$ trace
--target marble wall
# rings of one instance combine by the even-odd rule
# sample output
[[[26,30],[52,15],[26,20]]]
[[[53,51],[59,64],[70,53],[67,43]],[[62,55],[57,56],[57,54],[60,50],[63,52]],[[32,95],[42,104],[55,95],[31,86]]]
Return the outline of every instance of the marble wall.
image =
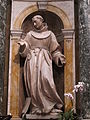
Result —
[[[2,105],[3,103],[3,96],[4,90],[3,92],[4,86],[4,77],[5,63],[5,41],[6,35],[5,37],[6,27],[6,14],[7,0],[0,0],[0,115],[4,114],[2,113],[3,109]]]
[[[10,31],[10,23],[11,19],[10,21],[11,7],[11,1],[9,0],[0,0],[0,115],[3,115],[1,114],[5,115],[7,110],[7,93],[8,89],[7,91],[8,87],[8,71],[9,63],[8,65],[9,57],[9,47]]]
[[[89,20],[90,22],[89,18],[90,20],[89,15],[90,14],[89,11],[90,11],[89,8],[90,10],[88,3],[90,1],[86,0],[79,0],[79,42],[80,58],[80,81],[84,82],[85,84],[85,88],[84,92],[80,95],[81,99],[81,117],[84,118],[90,119],[90,41],[89,39],[90,37],[89,32],[90,34],[90,29],[87,28],[90,27]]]

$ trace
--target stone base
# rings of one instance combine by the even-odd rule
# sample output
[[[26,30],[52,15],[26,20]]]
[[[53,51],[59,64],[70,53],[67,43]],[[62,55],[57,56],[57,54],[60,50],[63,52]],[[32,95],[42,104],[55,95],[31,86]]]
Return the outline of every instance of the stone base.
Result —
[[[57,120],[59,117],[59,115],[36,115],[26,114],[26,119],[29,120],[34,120],[32,119],[37,120],[44,120],[42,119],[47,120],[52,119]]]
[[[82,120],[90,120],[90,118],[85,118],[87,119],[79,119]]]
[[[22,120],[22,118],[13,118],[10,120]]]

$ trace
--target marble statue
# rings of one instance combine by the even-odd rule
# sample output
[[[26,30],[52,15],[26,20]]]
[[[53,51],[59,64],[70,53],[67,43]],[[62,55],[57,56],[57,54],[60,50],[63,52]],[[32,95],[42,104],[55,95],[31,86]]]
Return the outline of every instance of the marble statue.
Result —
[[[52,114],[57,113],[57,114],[61,112],[61,109],[63,105],[63,103],[61,99],[56,90],[56,89],[53,77],[52,64],[52,60],[55,62],[58,67],[62,67],[65,62],[65,56],[61,53],[59,48],[60,46],[58,43],[54,34],[52,31],[48,30],[48,27],[46,23],[44,23],[44,20],[42,16],[38,15],[37,15],[32,18],[32,23],[33,21],[34,28],[32,31],[28,32],[25,38],[26,39],[21,39],[18,43],[20,46],[19,53],[21,56],[27,58],[25,59],[24,68],[24,79],[27,95],[27,96],[31,98],[30,106],[30,113],[33,114]]]

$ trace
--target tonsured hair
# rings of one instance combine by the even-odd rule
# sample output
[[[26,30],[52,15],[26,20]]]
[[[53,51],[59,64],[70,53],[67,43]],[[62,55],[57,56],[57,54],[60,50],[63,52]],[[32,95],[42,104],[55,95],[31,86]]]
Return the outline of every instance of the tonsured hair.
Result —
[[[40,15],[35,15],[32,19],[33,22],[35,18],[41,19],[43,23],[44,20],[42,16]]]

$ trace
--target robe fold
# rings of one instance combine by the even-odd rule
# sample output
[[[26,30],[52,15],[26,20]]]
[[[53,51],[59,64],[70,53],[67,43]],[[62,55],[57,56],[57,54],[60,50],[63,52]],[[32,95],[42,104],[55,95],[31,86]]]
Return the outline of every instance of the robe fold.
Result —
[[[56,105],[58,109],[61,109],[63,105],[63,103],[58,94],[56,90],[55,84],[53,78],[52,64],[52,60],[54,60],[56,64],[60,67],[61,65],[60,59],[65,55],[60,54],[62,53],[57,49],[59,46],[59,45],[53,32],[46,30],[42,32],[38,31],[40,32],[35,31],[31,31],[28,33],[27,34],[25,38],[22,42],[24,42],[24,45],[22,46],[20,46],[20,50],[19,52],[22,57],[26,57],[26,59],[24,65],[24,77],[25,85],[28,97],[31,97],[31,102],[33,107],[31,108],[31,112],[33,113],[37,113],[38,111],[41,113],[49,113]],[[65,59],[64,56],[63,59]]]

